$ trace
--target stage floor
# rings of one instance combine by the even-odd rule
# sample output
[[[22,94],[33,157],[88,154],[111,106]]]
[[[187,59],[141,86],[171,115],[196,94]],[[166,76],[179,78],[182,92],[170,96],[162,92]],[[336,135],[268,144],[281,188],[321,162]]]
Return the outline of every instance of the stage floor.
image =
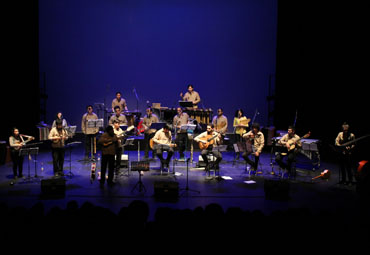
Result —
[[[189,162],[188,177],[186,162],[177,161],[175,165],[175,176],[173,172],[173,162],[171,162],[169,175],[165,171],[161,176],[159,160],[150,161],[150,171],[145,173],[142,180],[147,192],[141,192],[137,189],[132,190],[139,179],[138,172],[128,172],[123,167],[113,187],[104,186],[104,189],[99,188],[99,180],[90,181],[91,162],[82,162],[83,154],[82,144],[71,150],[71,164],[69,150],[66,151],[64,170],[66,182],[66,192],[64,198],[56,199],[44,199],[40,197],[41,191],[41,180],[53,178],[52,156],[49,150],[41,151],[37,157],[36,167],[37,173],[42,178],[18,179],[13,185],[12,163],[0,166],[0,201],[4,201],[10,206],[21,206],[30,207],[39,201],[43,201],[46,211],[55,206],[65,208],[67,203],[72,200],[77,201],[80,206],[87,201],[110,209],[116,213],[123,207],[127,206],[134,200],[142,200],[149,204],[151,220],[156,209],[160,207],[168,207],[182,209],[194,209],[199,206],[204,207],[211,203],[216,203],[222,206],[225,211],[231,207],[239,207],[245,210],[259,210],[266,214],[279,210],[286,210],[290,208],[308,208],[313,212],[347,210],[352,212],[357,206],[357,199],[355,186],[338,185],[338,166],[322,161],[320,168],[314,171],[310,161],[302,155],[299,156],[297,164],[297,175],[295,180],[286,180],[289,184],[289,200],[273,200],[265,198],[265,180],[280,180],[278,167],[274,164],[275,175],[271,174],[271,158],[268,152],[263,153],[260,158],[260,168],[263,173],[256,176],[250,175],[246,169],[245,162],[241,159],[234,162],[234,152],[223,152],[223,160],[220,165],[220,176],[225,176],[231,179],[208,179],[204,170],[197,167],[199,151],[194,152],[194,162]],[[180,195],[176,201],[159,200],[154,197],[154,185],[155,181],[174,181],[179,183]],[[30,160],[30,168],[28,168],[29,159],[25,156],[23,174],[27,178],[30,170],[30,176],[35,177],[35,162]],[[318,179],[312,182],[311,178],[318,175],[325,169],[330,169],[332,174],[329,180]],[[138,151],[125,151],[129,156],[129,161],[138,161]],[[100,162],[97,161],[97,172],[100,171]],[[71,169],[73,176],[67,176]],[[139,155],[143,160],[143,151]],[[188,151],[185,156],[191,157]],[[249,184],[244,181],[255,181]],[[189,191],[184,190],[187,186]]]

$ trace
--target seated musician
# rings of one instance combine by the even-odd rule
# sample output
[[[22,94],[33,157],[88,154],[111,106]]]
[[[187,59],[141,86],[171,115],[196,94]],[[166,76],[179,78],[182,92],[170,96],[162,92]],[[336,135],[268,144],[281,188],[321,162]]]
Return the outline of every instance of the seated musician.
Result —
[[[251,171],[255,171],[258,167],[259,157],[261,153],[265,143],[263,134],[260,130],[260,125],[257,123],[253,123],[252,128],[252,130],[247,133],[243,135],[243,138],[247,140],[247,144],[246,149],[242,156],[244,158],[246,162],[247,163],[251,165]],[[255,158],[254,162],[248,157],[250,154],[254,154]]]
[[[233,122],[234,132],[236,135],[236,142],[242,142],[242,137],[246,132],[247,134],[247,128],[249,127],[248,123],[250,122],[250,119],[246,118],[243,113],[243,110],[241,109],[237,109],[237,112],[236,110],[234,120]],[[236,159],[239,159],[240,153],[241,152],[237,152],[236,157]]]
[[[217,144],[216,145],[220,143],[221,134],[214,131],[214,125],[212,124],[208,124],[207,126],[207,130],[196,137],[194,139],[195,141],[203,144],[204,146],[199,145],[202,148],[201,155],[206,165],[206,171],[208,171],[210,167],[209,162],[207,156],[211,151],[216,158],[215,166],[217,170],[218,168],[219,170],[219,163],[222,159],[222,154],[218,151],[212,151],[213,147],[213,144]]]
[[[29,140],[35,139],[31,136],[21,135],[19,132],[18,128],[13,128],[12,130],[12,134],[9,138],[9,142],[11,154],[10,153],[13,164],[13,169],[14,179],[21,178],[23,177],[22,170],[23,172],[23,161],[24,157],[19,153],[21,148],[25,145],[26,141],[31,141]],[[28,138],[25,142],[24,138]],[[17,171],[18,169],[18,173],[17,175]]]
[[[223,138],[226,134],[228,126],[228,121],[226,116],[222,114],[224,113],[223,112],[222,108],[219,108],[217,112],[217,115],[213,117],[212,123],[214,126],[215,131],[221,134],[221,135]]]
[[[121,114],[121,108],[119,106],[115,106],[114,109],[115,114],[114,115],[110,117],[109,121],[109,125],[112,125],[113,127],[113,123],[116,119],[119,123],[119,125],[127,125],[127,120],[125,116],[126,115]]]
[[[282,145],[285,149],[283,150],[287,152],[281,152],[277,153],[275,160],[278,165],[283,169],[286,169],[291,177],[295,177],[295,172],[292,172],[292,164],[295,160],[296,159],[297,147],[302,147],[301,141],[299,136],[295,134],[295,127],[289,125],[288,129],[288,133],[281,138],[278,142],[278,144]],[[286,155],[287,157],[287,163],[283,163],[283,159]]]
[[[187,131],[185,130],[181,130],[181,126],[184,125],[188,124],[189,119],[189,115],[186,113],[184,113],[181,107],[178,107],[177,110],[177,114],[173,119],[173,125],[176,129],[176,143],[177,143],[179,147],[180,159],[184,159],[184,151],[186,150],[185,146],[187,142]]]
[[[193,108],[196,109],[198,108],[198,104],[200,101],[200,97],[198,92],[194,91],[193,85],[191,84],[189,84],[188,87],[188,91],[183,95],[182,91],[180,94],[180,98],[181,97],[183,101],[188,101],[193,103]]]
[[[116,92],[116,99],[115,97],[112,101],[112,112],[116,111],[115,110],[115,107],[118,106],[120,107],[121,112],[126,111],[128,110],[126,102],[126,100],[121,97],[121,92]]]
[[[173,147],[177,146],[175,145],[177,144],[172,144],[172,138],[170,130],[170,126],[166,125],[164,127],[156,132],[153,138],[154,145],[154,149],[156,153],[156,154],[160,160],[163,167],[169,167],[169,163],[174,151]],[[167,157],[165,160],[163,157],[163,151],[167,151],[168,152]]]
[[[158,123],[159,121],[158,116],[152,113],[152,109],[150,107],[146,109],[146,114],[143,119],[142,125],[144,128],[144,137],[145,149],[144,158],[146,158],[146,160],[149,156],[149,150],[150,146],[149,143],[150,139],[154,137],[156,130],[157,129],[150,129],[151,124],[154,123]],[[152,157],[154,160],[154,151],[152,151]]]

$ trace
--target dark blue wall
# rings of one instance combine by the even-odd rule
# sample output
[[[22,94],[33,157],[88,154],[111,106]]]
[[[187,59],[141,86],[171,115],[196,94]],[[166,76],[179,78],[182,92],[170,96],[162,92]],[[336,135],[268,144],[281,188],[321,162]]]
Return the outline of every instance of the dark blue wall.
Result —
[[[80,120],[86,105],[106,101],[109,105],[116,91],[121,91],[131,110],[136,109],[136,100],[132,91],[135,87],[139,97],[139,110],[144,111],[146,101],[159,102],[164,106],[175,107],[180,92],[185,92],[187,84],[192,83],[201,96],[204,107],[215,109],[222,106],[231,123],[236,108],[244,108],[248,117],[252,117],[257,107],[261,113],[256,120],[264,125],[267,120],[267,106],[266,101],[269,75],[275,73],[276,35],[277,25],[277,0],[227,0],[223,1],[199,0],[176,1],[164,0],[153,1],[141,0],[122,1],[116,0],[65,0],[61,1],[39,0],[39,33],[40,73],[46,72],[48,103],[47,121],[51,122],[57,110],[62,110],[67,120],[72,124],[80,125]]]

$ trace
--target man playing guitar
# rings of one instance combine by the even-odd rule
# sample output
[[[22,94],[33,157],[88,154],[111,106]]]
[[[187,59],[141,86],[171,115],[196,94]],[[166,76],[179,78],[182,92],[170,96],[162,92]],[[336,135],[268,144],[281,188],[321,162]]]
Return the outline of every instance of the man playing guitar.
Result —
[[[149,147],[150,149],[149,142],[152,137],[153,138],[154,135],[156,131],[155,129],[150,129],[151,124],[154,123],[158,123],[159,121],[158,117],[154,114],[153,115],[152,110],[150,107],[146,109],[146,114],[143,119],[142,125],[144,129],[144,137],[145,149],[144,158],[148,159],[149,155]],[[154,151],[152,151],[152,157],[154,160]]]
[[[282,145],[285,149],[286,147],[286,152],[282,152],[278,153],[275,159],[276,163],[283,169],[287,170],[289,175],[294,178],[295,176],[295,172],[292,172],[292,167],[291,167],[296,158],[296,148],[298,147],[302,147],[301,141],[299,136],[295,134],[295,127],[289,125],[288,129],[288,133],[281,138],[278,142],[278,144]],[[283,163],[283,159],[286,155],[287,157],[287,163]]]
[[[340,184],[345,184],[352,185],[352,177],[353,179],[352,168],[353,163],[352,160],[352,152],[355,146],[354,142],[352,145],[348,146],[345,147],[341,152],[339,157],[341,174],[341,179],[339,183]],[[335,146],[339,146],[355,139],[355,135],[349,131],[349,125],[345,122],[342,126],[342,132],[339,132],[335,140]],[[348,178],[348,183],[347,180],[347,176]]]
[[[163,167],[169,167],[169,163],[172,156],[174,152],[173,148],[177,145],[172,143],[172,138],[170,128],[167,124],[164,127],[156,132],[152,140],[153,140],[154,144],[154,150],[156,154],[160,160]],[[163,157],[163,151],[167,151],[168,152],[167,157],[165,160]]]
[[[207,130],[196,137],[193,139],[197,142],[199,142],[199,146],[202,151],[201,150],[201,155],[203,159],[203,160],[206,164],[206,171],[209,171],[210,165],[209,167],[209,162],[207,156],[211,150],[216,159],[215,163],[216,169],[219,169],[219,163],[222,159],[222,154],[218,151],[212,151],[213,147],[213,144],[220,144],[221,134],[214,131],[214,125],[212,124],[208,124],[207,126]]]
[[[251,171],[253,171],[257,170],[260,155],[264,146],[265,141],[264,140],[264,136],[262,132],[260,130],[260,125],[257,123],[253,123],[252,128],[252,130],[242,136],[244,137],[242,138],[246,139],[247,143],[246,150],[243,154],[242,157],[245,159],[246,163],[250,164],[252,166]],[[255,158],[254,162],[248,157],[250,154],[254,154]]]

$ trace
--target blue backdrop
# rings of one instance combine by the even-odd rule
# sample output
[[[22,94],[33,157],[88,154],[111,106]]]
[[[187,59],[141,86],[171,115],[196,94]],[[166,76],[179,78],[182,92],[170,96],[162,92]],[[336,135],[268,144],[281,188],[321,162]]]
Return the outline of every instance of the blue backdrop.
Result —
[[[247,116],[252,118],[256,107],[261,114],[255,120],[266,126],[267,116],[267,108],[266,97],[268,92],[269,76],[275,73],[277,20],[277,0],[188,0],[184,1],[168,0],[65,0],[61,1],[39,0],[39,35],[40,73],[46,73],[47,93],[49,97],[47,103],[47,122],[51,122],[58,110],[63,111],[65,118],[72,124],[80,126],[81,117],[84,113],[86,105],[106,102],[109,106],[117,91],[121,91],[128,104],[129,111],[136,109],[136,99],[133,92],[134,87],[139,97],[139,108],[143,113],[147,102],[160,102],[162,106],[175,107],[179,98],[179,92],[186,92],[187,84],[191,83],[200,94],[202,101],[201,106],[215,110],[221,106],[229,120],[229,131],[232,131],[232,120],[236,108],[243,108]]]

